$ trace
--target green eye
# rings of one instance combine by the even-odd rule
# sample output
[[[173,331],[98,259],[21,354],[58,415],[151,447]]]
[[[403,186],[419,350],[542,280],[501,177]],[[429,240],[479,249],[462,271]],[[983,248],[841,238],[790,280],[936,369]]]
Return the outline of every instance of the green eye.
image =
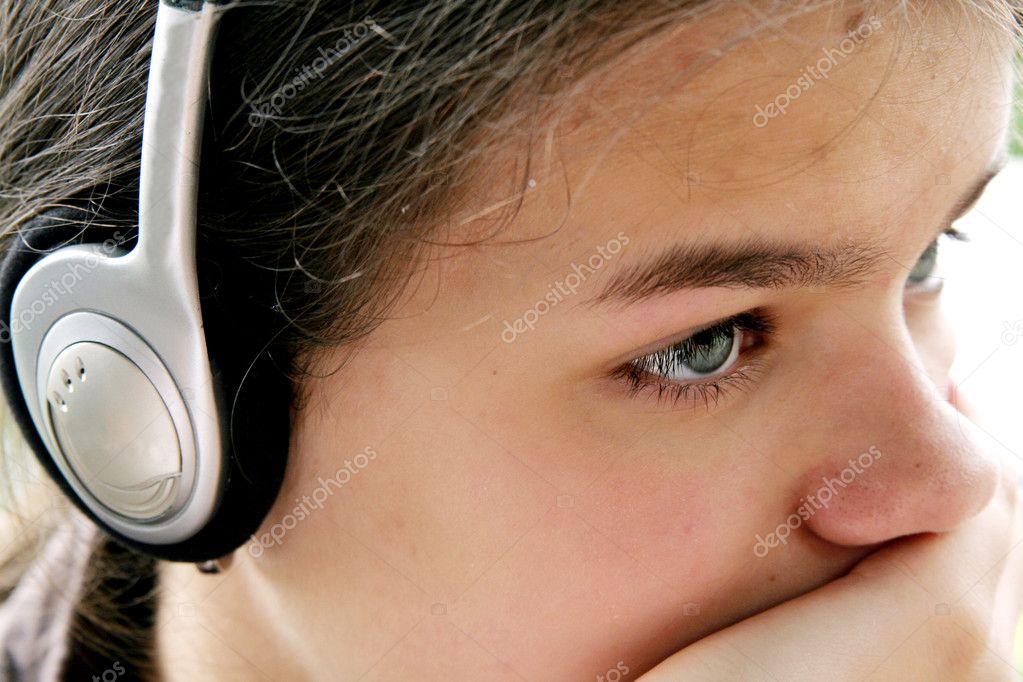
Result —
[[[757,366],[757,350],[774,334],[775,324],[770,312],[762,309],[754,309],[717,322],[696,332],[676,343],[623,364],[613,371],[612,376],[626,381],[632,394],[648,388],[655,390],[658,400],[665,399],[674,404],[682,401],[716,403],[725,394],[727,389],[747,385],[751,382],[750,375]]]
[[[926,249],[914,265],[907,279],[907,284],[912,286],[921,284],[934,275],[936,269],[938,257],[938,240],[934,240]]]
[[[741,321],[729,319],[698,332],[686,339],[666,348],[633,361],[630,365],[633,369],[677,383],[689,382],[721,373],[734,365],[740,353],[744,331]]]
[[[628,365],[632,371],[638,371],[677,383],[690,382],[721,374],[736,364],[743,349],[744,343],[767,329],[767,323],[750,312],[725,320],[708,327],[673,345],[635,360]]]
[[[687,368],[690,374],[697,376],[711,375],[722,370],[733,360],[733,349],[737,350],[739,343],[737,330],[731,327],[727,328],[716,327],[699,332],[677,347],[674,359],[676,373],[682,376],[675,378],[685,378]]]

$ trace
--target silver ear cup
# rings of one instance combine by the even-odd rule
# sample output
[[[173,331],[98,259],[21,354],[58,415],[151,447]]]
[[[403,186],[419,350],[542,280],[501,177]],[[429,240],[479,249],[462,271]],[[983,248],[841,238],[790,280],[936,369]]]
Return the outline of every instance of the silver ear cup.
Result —
[[[116,349],[94,342],[77,342],[62,350],[50,365],[48,380],[43,388],[49,408],[48,417],[64,459],[83,487],[102,504],[114,512],[130,518],[153,519],[167,511],[174,501],[174,492],[182,470],[181,448],[172,414],[157,389],[141,368]]]
[[[135,331],[113,317],[93,311],[79,310],[60,316],[41,336],[35,356],[22,359],[27,364],[34,361],[34,398],[28,405],[58,469],[85,504],[110,526],[129,536],[157,539],[186,536],[203,523],[215,503],[221,473],[219,457],[200,458],[197,444],[206,442],[206,452],[216,453],[215,432],[210,431],[216,410],[195,383],[186,384],[192,400],[187,402],[162,357]],[[92,274],[97,279],[110,270],[97,267]],[[123,263],[129,256],[114,258],[111,265]],[[206,384],[209,376],[191,375]],[[17,344],[27,341],[24,335],[18,335]],[[29,295],[31,286],[18,292]],[[22,282],[31,285],[35,277]]]
[[[10,300],[9,326],[11,337],[10,354],[27,415],[35,429],[46,467],[54,470],[98,522],[131,541],[157,548],[172,546],[171,556],[187,554],[184,544],[201,535],[197,545],[214,544],[217,514],[235,507],[223,503],[229,492],[243,498],[247,488],[229,485],[231,466],[225,445],[228,434],[205,337],[196,258],[197,194],[201,141],[209,87],[209,70],[217,18],[229,6],[212,0],[160,0],[154,29],[140,158],[138,234],[130,252],[119,239],[68,245],[49,251],[22,274]]]

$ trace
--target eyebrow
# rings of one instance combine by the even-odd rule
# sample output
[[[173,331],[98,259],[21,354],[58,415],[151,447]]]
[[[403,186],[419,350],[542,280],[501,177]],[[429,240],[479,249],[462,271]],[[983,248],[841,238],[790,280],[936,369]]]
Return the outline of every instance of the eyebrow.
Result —
[[[811,287],[852,288],[866,283],[888,253],[879,243],[848,240],[824,248],[778,243],[757,236],[731,244],[675,244],[646,261],[625,267],[611,278],[598,294],[586,301],[586,305],[631,305],[653,297],[686,289],[716,287],[764,288]],[[988,184],[1005,166],[1005,157],[999,157],[967,189],[955,204],[943,224],[947,226],[967,212],[979,198]]]

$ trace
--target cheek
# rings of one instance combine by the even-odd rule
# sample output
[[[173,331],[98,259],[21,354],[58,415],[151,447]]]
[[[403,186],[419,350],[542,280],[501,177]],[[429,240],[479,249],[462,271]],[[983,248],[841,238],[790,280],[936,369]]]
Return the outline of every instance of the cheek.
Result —
[[[700,458],[690,453],[667,456],[631,455],[622,458],[583,495],[579,505],[579,513],[633,558],[648,568],[674,589],[696,601],[703,600],[729,578],[738,561],[749,559],[756,518],[764,516],[756,510],[766,494],[745,481],[747,473],[731,461],[727,468],[724,462],[710,467],[695,468],[691,462]]]
[[[554,489],[474,424],[462,418],[441,401],[424,404],[375,446],[378,457],[332,498],[324,514],[336,527],[333,536],[343,543],[356,542],[370,549],[400,577],[413,583],[438,602],[451,603],[533,526],[556,501]],[[338,467],[351,456],[330,443],[338,442],[322,432],[317,443],[311,443],[305,453],[324,470]],[[313,457],[312,448],[323,449]]]
[[[743,480],[745,472],[734,465],[696,471],[683,465],[693,454],[676,451],[669,455],[630,450],[602,472],[590,486],[562,499],[459,599],[451,615],[484,645],[532,679],[581,679],[605,671],[608,652],[627,658],[630,666],[650,664],[645,657],[671,650],[705,630],[734,596],[742,581],[735,570],[752,562],[753,527],[757,525],[755,491]],[[543,623],[542,627],[509,628],[508,613],[518,623]],[[564,651],[576,652],[567,660]]]
[[[636,439],[572,409],[573,400],[552,404],[470,387],[487,385],[468,381],[441,400],[431,400],[428,384],[398,392],[383,371],[359,384],[405,397],[392,411],[379,396],[335,389],[320,409],[308,411],[294,451],[290,481],[269,525],[279,521],[302,495],[309,495],[367,444],[378,454],[260,559],[264,570],[287,576],[281,583],[316,587],[297,609],[306,617],[360,606],[360,594],[385,595],[395,632],[440,608],[449,622],[530,679],[579,679],[606,672],[608,651],[630,656],[629,665],[640,667],[707,625],[749,577],[736,571],[753,560],[753,538],[772,493],[756,454],[739,439],[692,428],[682,441],[677,427]],[[421,658],[431,656],[437,644],[426,639]]]

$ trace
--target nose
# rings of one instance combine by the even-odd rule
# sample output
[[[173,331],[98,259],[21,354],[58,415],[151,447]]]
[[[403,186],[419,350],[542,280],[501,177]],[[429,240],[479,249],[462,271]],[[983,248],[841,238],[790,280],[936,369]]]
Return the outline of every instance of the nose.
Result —
[[[798,482],[800,516],[806,517],[806,527],[823,539],[839,545],[863,545],[879,543],[907,534],[948,531],[982,509],[994,494],[1000,473],[995,442],[949,402],[948,379],[933,376],[933,366],[925,370],[923,363],[907,361],[905,357],[916,358],[909,340],[906,353],[883,352],[874,354],[854,372],[835,383],[845,397],[828,412],[842,415],[832,423],[834,438],[823,457],[809,463]]]

